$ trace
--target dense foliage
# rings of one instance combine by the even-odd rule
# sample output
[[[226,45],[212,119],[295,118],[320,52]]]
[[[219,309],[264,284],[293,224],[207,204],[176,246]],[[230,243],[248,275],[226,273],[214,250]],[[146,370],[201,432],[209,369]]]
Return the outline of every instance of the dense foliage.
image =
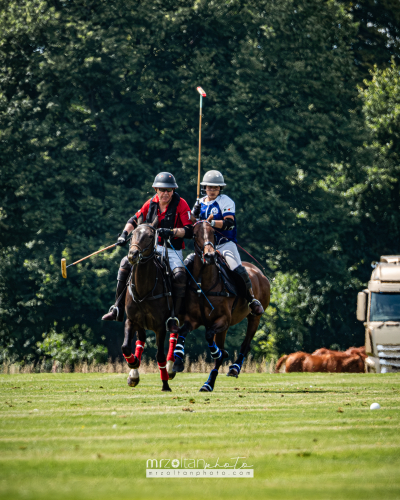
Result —
[[[122,337],[121,324],[101,324],[100,317],[113,301],[116,272],[124,249],[102,254],[69,270],[68,280],[60,278],[60,257],[72,261],[113,242],[127,219],[150,196],[152,179],[161,169],[175,173],[182,195],[191,204],[195,197],[198,121],[198,95],[194,88],[201,83],[207,93],[204,106],[203,171],[214,167],[222,171],[237,206],[240,243],[266,263],[270,275],[275,277],[272,306],[265,316],[255,349],[256,353],[285,352],[299,348],[362,343],[362,329],[354,320],[356,290],[368,279],[366,263],[383,252],[396,253],[398,228],[396,119],[390,113],[396,102],[395,83],[383,84],[398,74],[395,66],[375,76],[358,97],[357,83],[371,61],[386,65],[373,46],[361,71],[354,54],[355,44],[370,21],[355,23],[350,5],[323,0],[235,0],[228,2],[81,0],[67,3],[52,0],[3,3],[0,13],[0,142],[0,340],[3,357],[30,360],[38,356],[37,345],[45,332],[70,338],[71,327],[88,325],[94,333],[94,344],[106,345],[111,356],[118,355]],[[240,346],[243,324],[232,331],[230,348]],[[382,224],[378,237],[374,230],[385,216],[393,227],[390,237]],[[204,351],[202,339],[193,340],[193,354]],[[387,9],[396,13],[390,23],[398,19],[398,9],[387,0]],[[269,332],[277,345],[266,345]],[[388,49],[393,56],[395,42]]]

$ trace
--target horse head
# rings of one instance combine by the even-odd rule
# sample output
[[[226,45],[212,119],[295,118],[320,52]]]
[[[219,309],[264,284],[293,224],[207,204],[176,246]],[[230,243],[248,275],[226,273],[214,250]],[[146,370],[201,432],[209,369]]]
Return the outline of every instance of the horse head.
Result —
[[[215,240],[215,236],[213,227],[209,224],[213,217],[212,215],[206,220],[200,221],[195,224],[193,233],[195,250],[196,254],[200,257],[204,264],[208,265],[215,264],[216,260]]]
[[[158,217],[156,217],[151,224],[143,223],[143,219],[141,215],[138,220],[138,227],[133,231],[129,249],[128,258],[129,262],[133,265],[149,260],[154,254],[155,240],[155,236],[158,225]]]

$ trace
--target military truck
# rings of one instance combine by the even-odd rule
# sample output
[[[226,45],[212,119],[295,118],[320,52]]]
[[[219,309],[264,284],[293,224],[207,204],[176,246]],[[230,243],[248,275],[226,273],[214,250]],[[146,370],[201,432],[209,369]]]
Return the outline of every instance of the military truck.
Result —
[[[365,345],[368,356],[366,363],[369,371],[374,371],[378,373],[399,372],[400,368],[400,255],[393,255],[389,256],[381,256],[380,262],[372,262],[373,269],[371,279],[368,284],[368,288],[358,293],[357,302],[357,319],[364,322],[365,330]]]

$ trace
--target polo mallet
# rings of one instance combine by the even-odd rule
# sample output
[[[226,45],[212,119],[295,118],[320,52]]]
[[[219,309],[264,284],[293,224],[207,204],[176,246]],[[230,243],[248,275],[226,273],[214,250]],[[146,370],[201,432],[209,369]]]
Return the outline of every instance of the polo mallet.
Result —
[[[201,156],[201,135],[202,113],[202,97],[206,97],[206,93],[204,91],[201,87],[197,87],[197,91],[199,92],[200,96],[200,103],[199,124],[199,144],[198,165],[198,172],[197,193],[197,200],[199,200],[200,196],[200,178],[201,172],[200,174]]]
[[[68,268],[77,264],[95,255],[114,247],[119,243],[115,243],[111,245],[93,253],[71,264],[67,266],[66,263],[66,259],[64,258],[61,259],[61,270],[63,278],[67,278],[67,268]]]

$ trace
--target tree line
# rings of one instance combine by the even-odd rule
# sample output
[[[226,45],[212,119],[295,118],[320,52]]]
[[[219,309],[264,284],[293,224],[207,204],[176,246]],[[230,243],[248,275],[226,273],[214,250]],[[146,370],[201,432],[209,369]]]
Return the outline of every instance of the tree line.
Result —
[[[198,136],[198,84],[208,92],[204,101],[202,170],[219,169],[227,182],[226,193],[236,201],[239,243],[263,263],[272,282],[272,301],[255,340],[254,353],[259,356],[333,346],[340,348],[363,344],[363,329],[355,320],[356,294],[369,279],[371,261],[399,251],[399,56],[400,6],[391,0],[350,2],[325,0],[232,0],[227,2],[144,0],[89,1],[32,0],[2,4],[0,17],[0,357],[22,362],[56,356],[62,345],[65,359],[80,359],[86,355],[98,360],[119,354],[123,327],[99,321],[113,300],[117,268],[126,248],[101,254],[69,270],[67,281],[60,274],[61,256],[71,262],[115,241],[126,221],[151,195],[151,184],[158,171],[171,171],[177,178],[180,194],[191,204],[195,201]],[[228,341],[232,350],[240,346],[243,325],[233,329]],[[204,350],[202,336],[193,336],[191,350],[193,357]]]

